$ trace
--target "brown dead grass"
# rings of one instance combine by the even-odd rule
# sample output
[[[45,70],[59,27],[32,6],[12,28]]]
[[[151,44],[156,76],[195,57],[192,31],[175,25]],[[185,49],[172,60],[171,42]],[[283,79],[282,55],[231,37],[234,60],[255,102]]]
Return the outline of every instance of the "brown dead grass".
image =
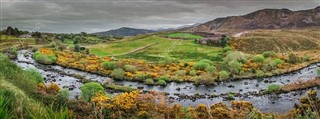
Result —
[[[313,49],[318,49],[320,48],[319,43],[320,45],[320,30],[318,29],[305,29],[301,30],[256,30],[246,34],[238,38],[232,39],[231,44],[235,49],[249,53],[261,53],[265,51],[272,51],[284,53],[289,52],[303,51]]]
[[[318,86],[320,85],[320,79],[318,78],[314,79],[313,79],[303,82],[301,82],[301,81],[288,84],[284,85],[285,86],[282,86],[281,90],[287,92],[291,91],[304,89],[313,87]]]

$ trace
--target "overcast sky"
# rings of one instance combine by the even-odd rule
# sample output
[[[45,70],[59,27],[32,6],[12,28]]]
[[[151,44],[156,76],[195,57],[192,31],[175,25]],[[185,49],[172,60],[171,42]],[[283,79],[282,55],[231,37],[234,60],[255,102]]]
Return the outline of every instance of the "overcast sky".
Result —
[[[121,27],[128,27],[152,29],[160,28],[177,27],[182,25],[205,22],[220,17],[235,15],[242,15],[257,10],[267,8],[288,8],[292,10],[312,9],[320,5],[320,0],[1,0],[1,29],[11,26],[30,31],[56,32],[77,33],[83,31],[91,33],[93,32],[104,31]]]

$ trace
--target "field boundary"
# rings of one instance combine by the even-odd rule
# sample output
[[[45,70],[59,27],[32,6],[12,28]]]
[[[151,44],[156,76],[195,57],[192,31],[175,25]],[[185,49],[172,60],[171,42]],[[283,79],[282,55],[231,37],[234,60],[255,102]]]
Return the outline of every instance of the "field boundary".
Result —
[[[142,47],[137,48],[126,53],[119,54],[113,55],[109,55],[112,56],[118,56],[130,54],[138,51],[143,50],[147,48],[151,47],[160,43],[161,42],[157,42],[157,43],[150,44]]]

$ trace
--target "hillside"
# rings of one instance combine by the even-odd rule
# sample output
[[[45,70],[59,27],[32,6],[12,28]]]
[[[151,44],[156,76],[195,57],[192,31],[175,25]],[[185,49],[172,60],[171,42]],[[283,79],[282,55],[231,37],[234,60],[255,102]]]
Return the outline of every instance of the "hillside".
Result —
[[[265,51],[285,52],[290,52],[303,51],[317,49],[319,48],[320,40],[320,30],[316,29],[305,29],[303,30],[258,30],[252,31],[243,35],[243,36],[236,38],[231,41],[231,45],[237,50],[242,51],[248,53],[261,53]]]
[[[319,27],[320,25],[320,6],[313,9],[304,10],[298,11],[294,11],[287,9],[264,9],[260,10],[241,16],[233,16],[221,18],[218,18],[199,25],[198,26],[186,28],[182,29],[182,30],[194,32],[210,32],[218,30],[233,29],[267,29],[296,28],[300,28]]]
[[[107,36],[113,36],[118,37],[129,36],[133,36],[139,34],[143,34],[155,32],[155,31],[143,29],[139,29],[124,27],[121,28],[113,30],[106,31],[104,32],[100,32],[94,33],[92,34]]]

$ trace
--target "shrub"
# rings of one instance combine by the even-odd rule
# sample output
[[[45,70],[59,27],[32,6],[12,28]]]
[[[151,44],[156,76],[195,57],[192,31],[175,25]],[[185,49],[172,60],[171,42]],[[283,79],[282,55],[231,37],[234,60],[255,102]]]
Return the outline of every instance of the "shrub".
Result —
[[[125,65],[124,68],[125,71],[134,73],[134,72],[138,71],[137,70],[136,66],[130,65]]]
[[[104,68],[108,70],[112,70],[116,68],[116,63],[114,62],[104,62],[103,65]]]
[[[161,80],[157,81],[158,86],[159,85],[163,85],[162,86],[166,85],[166,81],[164,80]]]
[[[160,80],[168,81],[170,79],[166,76],[162,76],[157,79]]]
[[[228,72],[223,70],[224,71],[220,71],[219,74],[219,79],[221,80],[229,78],[229,73]]]
[[[198,62],[200,62],[210,64],[212,64],[212,61],[208,59],[203,59]]]
[[[187,73],[183,70],[179,70],[175,72],[176,75],[181,76],[185,76],[186,74]]]
[[[8,57],[11,59],[16,59],[18,54],[18,50],[17,47],[13,47],[9,49],[11,50],[8,51]]]
[[[263,53],[263,55],[265,58],[270,57],[275,57],[276,55],[276,53],[272,51],[267,51]]]
[[[319,117],[316,111],[313,112],[312,110],[308,109],[303,111],[303,115],[299,114],[297,115],[295,119],[319,119]]]
[[[119,68],[118,69],[114,69],[110,75],[115,78],[118,79],[123,79],[124,77],[125,71],[123,69]]]
[[[212,66],[208,66],[207,68],[207,72],[212,74],[216,71],[216,67]]]
[[[86,83],[82,86],[80,88],[82,92],[81,95],[84,100],[89,101],[90,101],[92,97],[96,95],[96,94],[101,92],[104,93],[104,89],[99,83],[95,82],[88,82],[90,83]]]
[[[43,55],[41,55],[37,57],[36,60],[38,62],[42,64],[47,64],[47,65],[55,63],[51,60],[51,59]]]
[[[54,83],[51,82],[50,85],[49,84],[46,88],[46,92],[52,94],[57,94],[60,90],[60,88],[58,84]]]
[[[288,62],[292,64],[295,64],[300,62],[300,58],[293,53],[290,53],[289,55]]]
[[[202,62],[198,62],[194,64],[193,67],[195,70],[204,70],[209,66],[211,66],[207,63]]]
[[[257,55],[253,57],[253,61],[256,62],[258,62],[263,63],[265,60],[264,56],[260,55]]]
[[[194,76],[198,75],[197,74],[197,71],[195,70],[191,70],[189,73],[189,75]]]
[[[237,51],[232,52],[228,53],[224,60],[226,63],[227,63],[233,60],[236,60],[242,63],[245,63],[246,61],[247,60],[245,55],[244,54],[244,53]]]
[[[317,71],[317,75],[320,76],[320,68],[318,68]]]
[[[64,99],[68,99],[70,94],[69,95],[69,90],[64,88],[65,89],[60,90],[60,92],[59,92],[62,98]]]
[[[200,76],[195,78],[195,83],[198,84],[210,85],[214,83],[215,81],[212,76],[213,75],[204,74]]]
[[[154,84],[154,80],[150,78],[145,80],[145,84],[149,85],[153,85]]]
[[[281,89],[281,86],[276,84],[270,84],[272,85],[268,85],[267,90],[266,89],[265,93],[270,93],[278,91]]]
[[[309,61],[310,60],[310,56],[306,55],[304,55],[302,59],[303,62]]]
[[[55,63],[57,60],[58,59],[54,56],[50,55],[45,55],[41,54],[38,50],[35,54],[34,52],[33,58],[38,62],[42,64],[47,64],[47,65]]]
[[[235,60],[233,60],[229,62],[228,65],[230,67],[231,71],[237,74],[240,72],[242,65],[243,64]]]
[[[276,64],[274,65],[279,65],[283,63],[284,61],[280,59],[275,59],[272,61]]]
[[[257,77],[263,77],[264,76],[264,72],[260,70],[257,70],[255,74]]]
[[[235,95],[232,93],[228,93],[226,99],[229,100],[235,100]]]
[[[148,75],[146,74],[136,74],[134,78],[134,79],[142,81],[143,80],[147,79],[148,77]]]

